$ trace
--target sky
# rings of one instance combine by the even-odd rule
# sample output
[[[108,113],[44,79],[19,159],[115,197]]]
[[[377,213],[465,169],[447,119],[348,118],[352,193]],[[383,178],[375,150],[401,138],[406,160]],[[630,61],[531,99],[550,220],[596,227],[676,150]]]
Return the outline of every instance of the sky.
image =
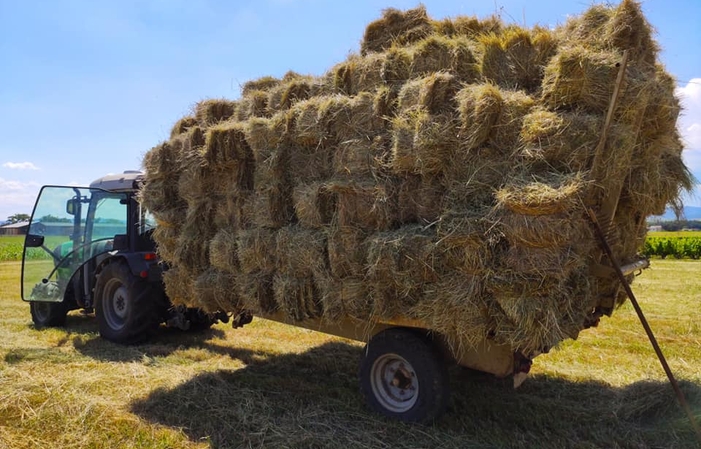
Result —
[[[101,0],[0,0],[0,222],[14,213],[30,213],[41,185],[86,185],[103,175],[140,168],[143,155],[151,148],[167,138],[174,122],[191,111],[194,104],[206,98],[238,98],[240,86],[246,81],[268,75],[280,77],[289,70],[318,76],[357,50],[366,25],[388,7],[405,9],[417,6],[418,1],[390,0]],[[686,144],[684,159],[698,179],[701,175],[701,0],[646,0],[642,6],[662,48],[661,59],[678,83],[677,93],[686,109],[678,123]],[[593,2],[566,0],[423,0],[429,14],[435,19],[460,15],[488,16],[497,12],[505,22],[553,27],[586,10]],[[688,205],[701,205],[701,192],[686,200]]]

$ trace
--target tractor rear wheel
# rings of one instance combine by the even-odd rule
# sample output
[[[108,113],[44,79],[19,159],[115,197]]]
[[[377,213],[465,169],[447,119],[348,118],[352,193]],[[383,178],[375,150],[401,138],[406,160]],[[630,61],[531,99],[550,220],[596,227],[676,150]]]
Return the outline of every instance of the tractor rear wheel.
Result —
[[[98,323],[100,335],[107,340],[122,344],[133,344],[141,342],[149,338],[155,331],[162,320],[162,305],[155,290],[151,284],[133,275],[126,263],[119,261],[113,261],[105,266],[98,275],[94,291],[95,313]]]

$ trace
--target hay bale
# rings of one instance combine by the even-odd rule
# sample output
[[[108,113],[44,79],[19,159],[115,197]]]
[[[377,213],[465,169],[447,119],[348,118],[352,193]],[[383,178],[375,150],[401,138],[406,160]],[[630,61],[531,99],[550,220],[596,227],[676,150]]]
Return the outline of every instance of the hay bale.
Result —
[[[501,19],[497,15],[494,15],[481,19],[474,16],[457,16],[453,18],[448,18],[438,21],[434,21],[433,25],[437,33],[451,37],[460,36],[465,36],[469,38],[475,38],[480,35],[493,33],[495,34],[500,32],[503,26]]]
[[[384,55],[383,64],[381,71],[381,78],[386,85],[394,90],[400,87],[411,77],[411,69],[412,55],[409,49],[402,47],[390,47]]]
[[[238,262],[242,272],[246,274],[262,273],[263,274],[271,274],[275,271],[277,257],[275,253],[275,232],[262,228],[249,229],[238,232],[236,242]]]
[[[366,177],[380,178],[384,175],[390,158],[389,144],[390,138],[385,135],[377,135],[372,140],[364,139],[352,139],[342,142],[335,147],[332,164],[333,168],[333,173],[338,177],[347,177],[351,178]]]
[[[622,56],[616,53],[601,51],[594,51],[583,45],[562,48],[552,59],[545,69],[542,87],[542,102],[550,108],[572,108],[583,109],[589,112],[602,114],[606,112],[612,96]]]
[[[267,102],[268,114],[273,115],[278,112],[290,109],[297,102],[308,99],[312,93],[313,86],[315,82],[313,78],[309,76],[303,76],[295,74],[289,76],[289,78],[279,85],[269,90]]]
[[[435,251],[444,267],[454,273],[457,272],[469,275],[484,276],[492,262],[493,254],[489,245],[490,238],[489,229],[490,224],[481,218],[462,217],[458,216],[445,219],[438,223],[436,231],[437,238]]]
[[[337,144],[347,140],[356,139],[370,139],[385,130],[385,121],[375,113],[374,107],[375,103],[374,95],[366,91],[354,97],[339,95],[330,96],[320,105],[318,119],[328,132],[331,139]]]
[[[235,119],[238,121],[245,121],[253,117],[265,117],[271,115],[270,110],[268,107],[268,93],[263,90],[253,90],[248,92],[239,100],[235,115]]]
[[[166,294],[174,306],[182,305],[188,307],[197,307],[196,300],[196,296],[194,292],[194,278],[189,275],[183,268],[175,266],[168,269],[163,272],[163,280]]]
[[[540,180],[534,179],[514,180],[495,192],[495,197],[500,206],[518,214],[527,215],[551,215],[566,212],[577,209],[581,206],[587,183],[580,174],[570,175],[553,174]]]
[[[517,146],[524,116],[532,109],[535,103],[534,99],[520,91],[501,91],[502,102],[498,116],[492,127],[488,141],[489,145],[507,154],[511,154]]]
[[[336,220],[339,226],[349,226],[371,231],[379,231],[391,229],[398,220],[398,214],[394,187],[387,183],[377,183],[369,181],[329,181],[327,185],[330,192],[337,196],[337,215]]]
[[[583,217],[563,215],[523,215],[505,211],[498,211],[494,221],[498,223],[500,230],[510,244],[521,247],[540,248],[562,248],[576,241],[583,243],[593,241],[591,226],[588,221]]]
[[[322,301],[322,296],[312,277],[299,277],[280,274],[276,274],[273,279],[273,291],[275,300],[279,310],[283,312],[287,317],[295,321],[303,321],[307,319],[320,317],[324,314],[324,309]]]
[[[236,274],[240,272],[237,243],[237,232],[229,228],[220,228],[211,240],[209,246],[209,258],[211,266],[221,271]]]
[[[250,221],[251,225],[257,227],[274,229],[278,229],[287,225],[295,221],[294,208],[294,204],[292,200],[292,188],[287,184],[281,182],[277,182],[258,189],[251,195],[247,198],[243,208],[243,213]]]
[[[172,139],[182,134],[186,133],[189,129],[198,124],[197,118],[192,116],[187,116],[178,120],[173,126],[170,133],[170,138]]]
[[[371,52],[382,52],[390,47],[394,44],[405,45],[419,40],[430,34],[433,30],[431,22],[427,14],[425,7],[422,5],[416,8],[403,11],[392,8],[384,9],[382,18],[370,23],[366,29],[361,44],[361,55],[366,55]]]
[[[358,55],[351,55],[343,62],[332,68],[334,86],[339,93],[350,96],[354,96],[362,92],[371,92],[384,85],[383,74],[383,69],[386,57],[384,53],[374,53],[362,57]]]
[[[420,79],[412,80],[408,82],[404,85],[399,93],[398,100],[398,108],[400,112],[407,112],[408,110],[422,108],[432,114],[440,114],[454,112],[456,105],[454,99],[456,94],[461,89],[461,84],[457,78],[451,74],[444,72],[437,72]]]
[[[489,147],[481,147],[483,148],[466,150],[462,148],[458,148],[449,159],[444,174],[443,184],[446,192],[444,198],[444,210],[461,213],[470,211],[473,215],[486,214],[495,201],[493,191],[501,187],[511,176],[514,161],[504,157],[503,153]]]
[[[599,140],[599,134],[603,124],[602,116],[580,113],[558,113],[541,108],[537,108],[524,116],[520,136],[520,140],[523,147],[521,154],[527,161],[536,162],[540,161],[556,170],[567,172],[579,172],[587,169]]]
[[[288,115],[284,113],[278,113],[269,118],[263,118],[257,117],[249,119],[244,125],[245,139],[251,149],[252,153],[259,156],[255,159],[259,162],[264,158],[261,155],[269,154],[271,150],[278,147],[286,137],[287,129]]]
[[[324,183],[315,183],[298,185],[294,188],[293,197],[295,214],[301,224],[306,227],[313,229],[319,229],[330,225],[334,216],[336,208],[335,197],[328,190]]]
[[[425,175],[440,174],[446,167],[448,161],[459,143],[458,122],[455,118],[449,115],[440,115],[430,114],[422,108],[408,111],[393,119],[393,140],[391,166],[396,173],[403,173],[407,172]]]
[[[286,169],[288,173],[288,177],[295,183],[310,183],[327,179],[333,174],[333,168],[334,148],[326,145],[304,146],[291,145],[288,149],[288,160]]]
[[[677,121],[681,111],[679,100],[674,93],[676,88],[676,82],[674,78],[664,71],[663,66],[659,65],[656,68],[654,82],[649,87],[649,97],[646,109],[645,109],[640,127],[640,140],[644,142],[655,140],[664,136],[671,136],[676,134],[676,129]]]
[[[325,299],[324,305],[326,310],[327,316],[332,317],[334,313],[340,313],[345,317],[363,321],[373,318],[373,305],[372,300],[368,292],[366,282],[362,277],[347,277],[335,281],[332,285],[329,294]]]
[[[290,138],[300,145],[311,147],[326,145],[326,141],[330,138],[330,134],[324,123],[320,120],[319,113],[322,105],[328,100],[328,96],[312,97],[308,100],[302,101],[294,105],[291,112],[292,116],[291,121],[293,124],[293,131]]]
[[[377,117],[381,118],[382,120],[387,121],[393,116],[395,115],[398,103],[397,102],[397,98],[398,96],[396,90],[386,86],[381,88],[376,91],[374,99],[373,109]]]
[[[281,229],[276,232],[275,239],[276,268],[279,273],[287,276],[300,278],[314,276],[322,276],[328,273],[329,268],[326,256],[327,241],[324,233],[320,231],[305,229],[297,225],[293,225]]]
[[[266,92],[280,85],[283,80],[270,76],[266,76],[245,82],[241,88],[241,96],[244,97],[254,92]]]
[[[274,297],[273,284],[273,275],[268,273],[260,272],[253,272],[238,276],[236,280],[238,287],[238,292],[240,299],[242,308],[253,315],[260,315],[273,314],[277,312],[279,307]]]
[[[447,342],[453,353],[458,354],[468,350],[477,348],[488,337],[490,329],[490,319],[487,306],[484,302],[483,282],[480,277],[466,275],[462,273],[446,273],[440,281],[424,285],[421,300],[411,307],[406,313],[409,317],[419,320],[435,332],[447,338]]]
[[[478,38],[482,48],[482,57],[480,69],[483,76],[489,81],[507,89],[524,89],[530,92],[534,91],[540,87],[543,75],[543,66],[554,55],[556,47],[555,38],[547,29],[539,28],[528,30],[515,26],[510,26],[502,32],[483,35]]]
[[[584,258],[588,255],[579,253],[570,247],[538,247],[514,245],[510,247],[500,259],[500,264],[505,273],[511,272],[521,277],[534,277],[546,279],[564,280],[576,269],[585,270]]]
[[[155,229],[152,235],[153,239],[157,243],[156,248],[156,252],[158,255],[160,260],[170,265],[175,265],[175,252],[178,246],[178,237],[181,229],[175,227],[159,224]]]
[[[224,170],[233,164],[246,164],[253,160],[253,153],[247,141],[245,132],[246,128],[243,124],[227,122],[215,125],[209,128],[206,133],[204,148],[204,158],[207,164],[215,168]]]
[[[620,50],[629,50],[631,61],[638,62],[654,66],[659,48],[652,36],[652,28],[643,15],[640,3],[632,0],[623,0],[613,11],[612,15],[603,27],[603,32],[600,37],[603,44],[608,48],[616,48]]]
[[[504,100],[499,89],[491,84],[470,85],[460,90],[456,96],[461,122],[459,136],[461,147],[468,151],[484,144],[487,140],[495,123],[499,117]]]
[[[442,179],[438,177],[424,177],[417,175],[409,175],[401,182],[398,193],[399,219],[402,224],[416,223],[424,225],[436,222],[442,213],[444,189],[442,185]]]
[[[220,311],[236,313],[241,310],[241,301],[238,292],[238,288],[237,277],[231,273],[212,268],[198,276],[194,283],[193,290],[199,308],[208,313],[214,313]]]
[[[195,107],[195,118],[198,124],[205,128],[227,120],[234,116],[237,109],[237,102],[224,99],[209,99],[197,103]]]
[[[252,192],[245,190],[240,190],[235,189],[227,191],[218,201],[214,219],[215,228],[227,228],[235,231],[249,228],[251,224],[251,218],[248,213],[247,205],[250,204]]]
[[[327,250],[328,254],[330,271],[333,276],[338,278],[355,277],[362,277],[365,272],[365,264],[367,253],[367,246],[365,242],[370,232],[354,227],[332,227],[328,229],[328,246]]]
[[[477,80],[479,76],[479,68],[471,47],[471,41],[466,38],[452,38],[438,34],[433,34],[419,42],[413,47],[413,55],[410,69],[412,77],[421,77],[440,72],[448,72],[457,78],[460,82],[471,83]]]

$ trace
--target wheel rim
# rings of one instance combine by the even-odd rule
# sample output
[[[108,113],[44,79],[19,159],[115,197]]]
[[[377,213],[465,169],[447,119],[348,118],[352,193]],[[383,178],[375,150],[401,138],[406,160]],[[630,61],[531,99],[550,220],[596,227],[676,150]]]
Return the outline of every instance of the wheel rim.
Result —
[[[415,405],[418,398],[419,390],[418,378],[411,364],[404,358],[396,354],[385,354],[374,361],[371,371],[371,385],[374,395],[380,404],[386,409],[396,413],[402,413],[408,411]]]
[[[127,289],[119,280],[113,279],[107,283],[103,300],[104,308],[104,318],[110,328],[118,330],[124,327],[129,311],[130,306],[130,302]]]

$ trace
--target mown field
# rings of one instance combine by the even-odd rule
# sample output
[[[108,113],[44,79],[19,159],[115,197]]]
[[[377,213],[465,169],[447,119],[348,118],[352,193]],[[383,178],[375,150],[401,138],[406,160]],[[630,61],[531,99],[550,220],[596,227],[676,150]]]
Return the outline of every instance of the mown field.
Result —
[[[404,425],[369,413],[359,396],[356,373],[363,346],[354,342],[258,319],[240,330],[221,324],[202,334],[190,334],[163,329],[150,343],[126,348],[99,339],[94,318],[73,312],[65,329],[37,330],[32,326],[27,305],[19,299],[19,262],[0,263],[0,304],[4,313],[0,322],[0,448],[177,448],[274,447],[297,448],[379,448],[562,447],[681,448],[699,447],[630,305],[623,306],[612,319],[604,319],[600,327],[583,332],[579,339],[536,359],[531,376],[519,390],[513,390],[510,382],[456,367],[451,371],[453,396],[447,415],[433,426]],[[701,261],[656,260],[634,285],[643,307],[697,416],[701,416]]]

